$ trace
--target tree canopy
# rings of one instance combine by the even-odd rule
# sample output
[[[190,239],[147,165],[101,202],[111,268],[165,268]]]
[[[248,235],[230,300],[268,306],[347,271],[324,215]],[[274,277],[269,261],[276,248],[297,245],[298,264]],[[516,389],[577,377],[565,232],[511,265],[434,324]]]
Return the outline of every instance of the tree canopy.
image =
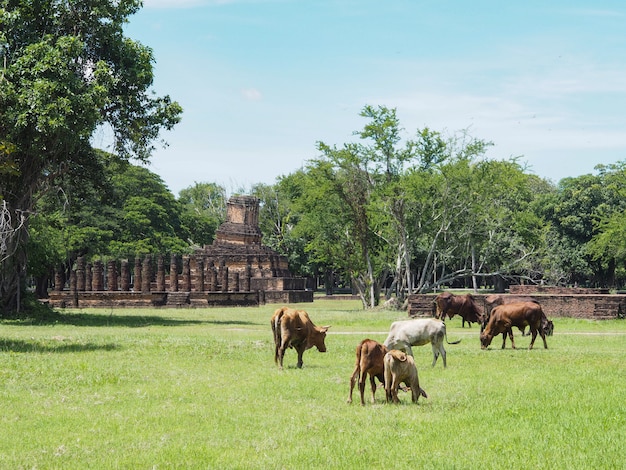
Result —
[[[28,218],[37,211],[37,199],[47,191],[56,188],[60,178],[69,174],[86,178],[95,158],[90,139],[98,128],[105,125],[114,135],[113,152],[123,159],[147,160],[162,129],[171,129],[180,119],[181,107],[167,96],[158,97],[151,92],[154,58],[150,48],[124,36],[122,27],[143,3],[139,0],[88,0],[79,2],[66,0],[1,0],[0,5],[0,124],[1,163],[0,196],[5,203],[12,222],[15,236],[7,237],[8,246],[1,262],[0,311],[6,312],[20,308],[19,300],[25,274]]]

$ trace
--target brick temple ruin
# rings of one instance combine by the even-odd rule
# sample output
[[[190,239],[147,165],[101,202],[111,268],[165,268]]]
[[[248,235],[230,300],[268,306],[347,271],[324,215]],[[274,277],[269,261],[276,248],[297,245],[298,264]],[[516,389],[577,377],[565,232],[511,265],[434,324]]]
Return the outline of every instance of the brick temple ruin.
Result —
[[[132,266],[129,260],[95,261],[89,264],[81,256],[70,274],[68,286],[60,275],[55,276],[54,288],[49,296],[49,304],[54,307],[161,307],[256,306],[268,303],[296,303],[313,301],[313,291],[306,288],[306,279],[292,276],[286,258],[262,244],[262,236],[258,223],[259,199],[249,196],[230,197],[227,206],[227,221],[218,228],[213,244],[202,248],[189,255],[155,256],[136,257]]]

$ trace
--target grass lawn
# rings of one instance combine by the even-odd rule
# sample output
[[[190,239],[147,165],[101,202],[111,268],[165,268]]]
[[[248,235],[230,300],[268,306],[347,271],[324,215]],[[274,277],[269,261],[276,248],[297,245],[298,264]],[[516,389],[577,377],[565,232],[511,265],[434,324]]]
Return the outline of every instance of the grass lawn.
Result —
[[[460,317],[448,321],[448,340],[463,339],[459,345],[447,345],[448,369],[444,369],[440,359],[433,369],[431,346],[413,348],[422,386],[430,396],[414,405],[408,393],[400,393],[401,405],[385,405],[383,389],[377,392],[377,404],[371,405],[368,383],[365,407],[360,407],[357,389],[352,406],[346,403],[356,344],[367,337],[383,342],[391,321],[407,318],[405,312],[363,311],[358,301],[322,300],[296,306],[307,310],[317,326],[331,325],[326,341],[328,352],[306,351],[303,369],[295,369],[296,352],[287,350],[284,370],[279,370],[273,362],[274,349],[269,320],[277,304],[254,308],[65,310],[45,321],[0,321],[0,468],[5,469],[146,469],[161,468],[285,469],[390,467],[465,469],[539,468],[596,469],[626,468],[626,321],[620,320],[600,322],[554,318],[555,332],[544,351],[540,338],[529,352],[530,338],[514,332],[518,349],[500,349],[501,337],[495,338],[487,352],[480,349],[477,326],[462,329]]]

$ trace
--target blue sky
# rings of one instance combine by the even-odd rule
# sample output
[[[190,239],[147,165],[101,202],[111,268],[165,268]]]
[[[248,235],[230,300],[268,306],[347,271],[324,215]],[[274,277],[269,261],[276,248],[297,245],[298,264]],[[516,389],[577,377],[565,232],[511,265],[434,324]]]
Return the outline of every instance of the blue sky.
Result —
[[[230,191],[249,188],[254,183],[274,184],[276,177],[293,172],[317,156],[316,141],[339,145],[354,140],[353,133],[367,122],[358,115],[365,104],[395,108],[408,139],[423,126],[450,134],[465,129],[473,136],[495,143],[487,157],[498,159],[520,156],[531,172],[557,182],[564,177],[593,173],[595,165],[626,161],[626,3],[621,1],[532,0],[505,2],[498,0],[455,1],[385,0],[144,0],[144,8],[130,19],[126,34],[152,48],[156,59],[154,88],[158,95],[168,94],[184,107],[183,119],[174,131],[162,134],[170,146],[156,151],[150,166],[175,193],[198,182],[217,182]]]

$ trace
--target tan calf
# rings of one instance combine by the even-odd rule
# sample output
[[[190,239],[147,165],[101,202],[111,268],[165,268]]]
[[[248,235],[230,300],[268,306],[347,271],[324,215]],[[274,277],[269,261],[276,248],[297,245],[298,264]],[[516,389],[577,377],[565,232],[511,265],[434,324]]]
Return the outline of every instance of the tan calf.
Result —
[[[413,357],[399,350],[390,350],[384,357],[384,373],[386,397],[387,402],[392,401],[399,404],[398,393],[399,384],[403,382],[411,389],[413,403],[417,403],[420,395],[428,398],[424,390],[420,388],[417,369]]]

